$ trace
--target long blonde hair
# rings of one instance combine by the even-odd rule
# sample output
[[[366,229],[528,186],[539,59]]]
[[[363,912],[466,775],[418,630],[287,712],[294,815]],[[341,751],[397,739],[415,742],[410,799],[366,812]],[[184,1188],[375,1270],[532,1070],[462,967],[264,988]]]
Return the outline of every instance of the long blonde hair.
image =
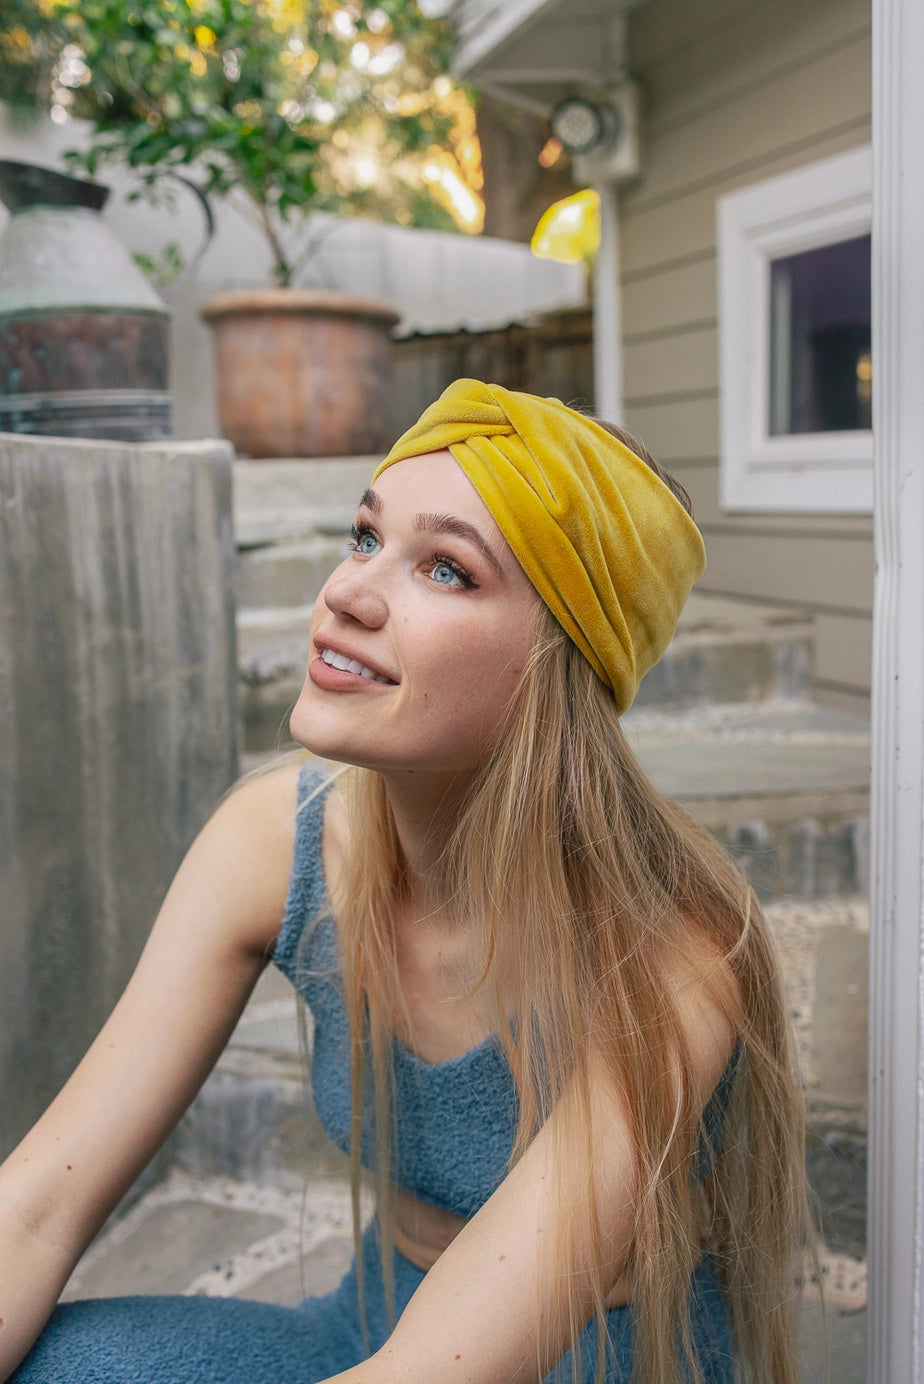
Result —
[[[651,784],[625,740],[612,696],[553,618],[543,609],[532,654],[496,745],[458,816],[443,861],[446,906],[473,929],[474,987],[480,987],[511,1067],[521,1107],[512,1163],[522,1154],[566,1088],[576,1094],[578,1117],[561,1153],[561,1190],[576,1207],[567,1242],[552,1251],[573,1263],[578,1236],[596,1242],[590,1131],[590,1062],[602,1057],[624,1097],[637,1159],[637,1210],[631,1263],[637,1378],[649,1384],[681,1384],[683,1354],[696,1379],[688,1322],[690,1275],[705,1248],[713,1258],[730,1307],[742,1378],[755,1384],[797,1384],[794,1329],[796,1284],[810,1232],[803,1168],[803,1113],[774,948],[756,899],[719,844]],[[340,931],[353,1049],[353,1180],[358,1187],[363,1091],[369,1065],[374,1079],[379,1190],[386,1296],[391,1302],[389,1160],[391,1146],[390,1033],[401,1003],[393,921],[404,894],[404,867],[383,781],[373,770],[349,769],[338,781],[350,814],[350,852],[332,900]],[[664,957],[681,950],[694,929],[732,969],[740,1002],[726,1004],[739,1040],[734,1089],[711,1170],[699,1181],[690,1172],[705,1134],[690,1079],[692,1063]],[[594,1286],[599,1344],[603,1345],[606,1285],[601,1266]],[[518,939],[517,966],[500,974],[512,938]],[[585,1324],[572,1301],[571,1334],[575,1340]]]

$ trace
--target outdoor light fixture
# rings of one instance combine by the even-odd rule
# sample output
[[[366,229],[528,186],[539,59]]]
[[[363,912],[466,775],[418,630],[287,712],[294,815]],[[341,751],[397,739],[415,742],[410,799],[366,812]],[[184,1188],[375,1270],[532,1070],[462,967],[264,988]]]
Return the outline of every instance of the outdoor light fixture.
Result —
[[[575,95],[563,99],[553,108],[550,118],[551,132],[568,153],[575,155],[598,155],[612,149],[618,144],[623,126],[622,116],[617,108],[608,101],[595,101]]]

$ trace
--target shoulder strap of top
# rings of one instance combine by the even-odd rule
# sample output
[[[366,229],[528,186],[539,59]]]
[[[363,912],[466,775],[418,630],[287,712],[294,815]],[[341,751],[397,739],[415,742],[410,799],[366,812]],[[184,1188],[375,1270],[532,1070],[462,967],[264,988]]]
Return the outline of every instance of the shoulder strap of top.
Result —
[[[328,953],[333,939],[333,924],[327,906],[327,895],[322,852],[323,812],[330,781],[314,766],[307,764],[300,773],[298,783],[295,838],[292,868],[285,911],[273,954],[274,964],[297,985],[297,972],[302,973],[307,965],[312,967],[314,960],[300,944],[306,928],[313,929],[308,939],[310,951],[324,953],[316,959],[326,966],[329,961]]]

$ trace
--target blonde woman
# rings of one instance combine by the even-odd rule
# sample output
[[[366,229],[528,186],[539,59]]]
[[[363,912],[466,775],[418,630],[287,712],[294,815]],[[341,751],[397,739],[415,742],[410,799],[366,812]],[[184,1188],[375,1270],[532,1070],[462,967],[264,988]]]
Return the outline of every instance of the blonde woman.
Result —
[[[767,929],[747,887],[714,842],[651,786],[627,746],[619,724],[643,674],[664,651],[705,555],[681,489],[619,434],[559,404],[472,381],[457,381],[402,439],[378,469],[358,509],[351,551],[324,586],[313,612],[307,680],[291,718],[292,734],[314,754],[352,766],[327,782],[311,766],[287,763],[237,789],[206,826],[176,877],[127,992],[72,1080],[0,1172],[0,1365],[17,1384],[286,1384],[335,1378],[343,1384],[493,1384],[544,1379],[556,1366],[575,1380],[796,1384],[791,1318],[806,1232],[799,1093],[790,1068],[785,1012]],[[314,1014],[313,1091],[322,1122],[378,1187],[378,1215],[357,1237],[357,1261],[338,1291],[293,1310],[229,1299],[131,1298],[68,1305],[48,1314],[84,1246],[176,1122],[218,1056],[269,956],[294,980]]]

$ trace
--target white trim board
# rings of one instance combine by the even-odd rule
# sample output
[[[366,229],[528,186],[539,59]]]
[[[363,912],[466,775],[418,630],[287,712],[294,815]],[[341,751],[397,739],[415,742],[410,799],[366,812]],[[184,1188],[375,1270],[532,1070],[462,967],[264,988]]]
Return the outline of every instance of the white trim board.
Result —
[[[720,410],[720,490],[722,507],[731,511],[837,513],[869,513],[872,508],[872,433],[868,431],[815,433],[774,436],[769,435],[770,267],[772,260],[870,233],[872,210],[871,149],[865,146],[730,193],[717,202]]]
[[[924,172],[920,144],[924,107],[921,56],[924,51],[924,7],[919,0],[873,0],[873,73],[874,221],[872,262],[874,379],[873,400],[876,440],[874,539],[877,564],[873,627],[870,964],[869,1281],[868,1378],[871,1384],[907,1384],[924,1378],[924,722],[924,544],[924,390],[924,260],[921,253],[921,229],[924,224]]]

